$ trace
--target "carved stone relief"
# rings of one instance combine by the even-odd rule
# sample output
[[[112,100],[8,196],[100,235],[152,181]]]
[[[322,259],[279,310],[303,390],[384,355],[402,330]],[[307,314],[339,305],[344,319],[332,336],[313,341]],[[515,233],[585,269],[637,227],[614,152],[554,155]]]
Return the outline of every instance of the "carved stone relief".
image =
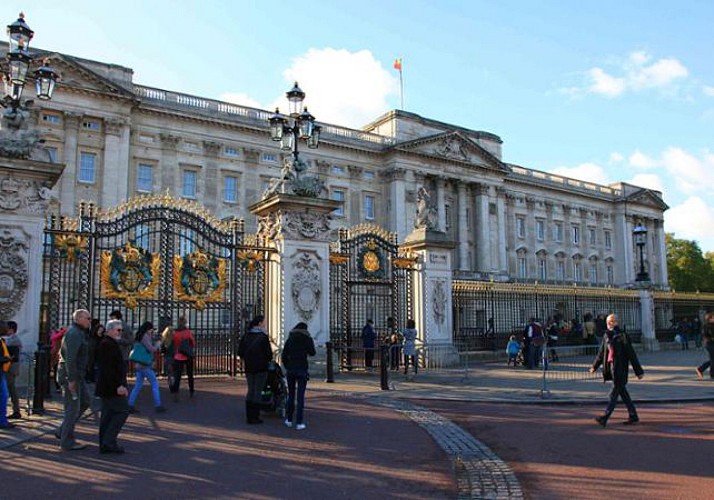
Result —
[[[301,319],[306,322],[310,321],[319,308],[321,295],[320,274],[320,269],[319,265],[311,254],[303,251],[293,264],[294,272],[291,287],[291,294],[294,307]]]
[[[432,282],[433,287],[432,302],[432,308],[435,322],[439,325],[443,325],[446,317],[447,296],[446,294],[445,279],[437,279]]]
[[[469,157],[467,153],[464,149],[461,141],[453,137],[447,137],[436,147],[435,152],[439,155],[451,159],[455,159],[464,161],[468,161]]]
[[[322,213],[300,212],[288,212],[284,214],[284,224],[283,229],[286,237],[291,238],[301,238],[320,241],[330,241],[331,235],[330,222],[331,218],[329,214]]]
[[[24,302],[29,280],[28,253],[30,243],[28,238],[22,231],[3,228],[0,234],[0,317],[7,319],[12,318]]]
[[[0,213],[7,212],[37,214],[41,214],[47,211],[48,207],[53,195],[51,187],[47,184],[28,179],[20,179],[10,176],[0,179]]]

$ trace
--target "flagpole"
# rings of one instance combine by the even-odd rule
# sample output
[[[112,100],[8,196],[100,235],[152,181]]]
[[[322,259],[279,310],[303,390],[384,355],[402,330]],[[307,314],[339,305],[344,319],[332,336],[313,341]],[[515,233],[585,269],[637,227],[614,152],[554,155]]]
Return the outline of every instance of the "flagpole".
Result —
[[[401,109],[404,110],[404,105],[403,76],[403,71],[400,67],[399,73],[400,77],[400,93]]]

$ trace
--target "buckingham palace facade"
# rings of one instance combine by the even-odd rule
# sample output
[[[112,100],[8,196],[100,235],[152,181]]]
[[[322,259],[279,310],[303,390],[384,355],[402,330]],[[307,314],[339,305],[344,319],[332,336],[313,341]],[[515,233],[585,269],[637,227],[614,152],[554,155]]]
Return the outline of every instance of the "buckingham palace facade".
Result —
[[[667,207],[660,192],[624,183],[604,185],[568,178],[509,163],[502,155],[502,138],[492,133],[469,129],[393,109],[359,130],[323,123],[320,149],[306,150],[302,156],[325,183],[325,197],[345,202],[333,215],[334,229],[370,223],[395,233],[400,243],[414,229],[418,190],[424,186],[436,209],[436,227],[454,243],[451,258],[454,279],[463,279],[606,287],[629,287],[634,283],[641,262],[633,238],[633,228],[640,223],[648,230],[643,260],[654,287],[667,288],[667,276],[663,214]],[[49,160],[66,165],[54,189],[53,209],[62,215],[75,215],[79,201],[90,201],[100,208],[111,208],[132,197],[152,193],[166,193],[195,201],[219,218],[244,217],[247,230],[256,230],[256,219],[248,209],[280,174],[284,152],[270,138],[267,120],[272,112],[136,84],[130,68],[48,52],[44,53],[63,78],[52,100],[35,104],[32,118],[44,141],[44,152]]]

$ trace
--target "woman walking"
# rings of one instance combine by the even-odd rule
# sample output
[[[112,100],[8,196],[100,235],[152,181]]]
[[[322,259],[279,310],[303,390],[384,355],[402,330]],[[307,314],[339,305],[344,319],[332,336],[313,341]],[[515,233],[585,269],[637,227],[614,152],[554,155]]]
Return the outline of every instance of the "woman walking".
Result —
[[[245,401],[247,424],[259,424],[264,422],[260,419],[261,395],[268,376],[268,365],[272,357],[272,351],[267,333],[264,327],[264,315],[258,315],[250,322],[247,333],[241,338],[238,349],[238,354],[244,364],[247,386],[247,392]]]
[[[302,430],[306,428],[303,418],[304,408],[304,397],[307,383],[309,379],[308,364],[308,357],[316,354],[314,342],[310,334],[306,323],[300,321],[290,332],[282,352],[282,362],[287,371],[288,396],[285,425],[291,428],[293,424],[293,414],[296,409],[295,422],[297,430]],[[297,408],[294,407],[297,399]]]
[[[709,369],[710,373],[710,378],[714,381],[714,313],[708,312],[705,316],[705,323],[703,328],[704,332],[703,338],[704,342],[704,347],[708,354],[709,359],[696,368],[697,377],[702,379],[706,370]]]
[[[417,354],[416,345],[417,331],[415,328],[415,322],[412,318],[407,321],[406,327],[402,332],[404,340],[404,374],[406,375],[408,371],[410,360],[414,370],[414,374],[417,374],[418,367],[417,366]]]
[[[187,374],[190,398],[194,396],[194,380],[193,365],[194,351],[196,343],[193,334],[189,328],[185,317],[179,317],[177,328],[173,332],[172,344],[173,350],[173,384],[170,388],[170,392],[174,395],[174,401],[178,402],[178,397],[181,378],[184,366]]]
[[[144,380],[148,380],[151,386],[152,394],[155,410],[158,413],[164,412],[165,408],[161,404],[159,386],[153,367],[154,354],[160,349],[161,341],[153,342],[152,334],[155,330],[153,324],[147,321],[140,326],[136,334],[135,342],[141,344],[151,355],[152,364],[147,365],[134,361],[135,373],[135,384],[128,401],[129,409],[129,413],[136,413],[135,404],[137,398],[143,386]]]
[[[174,328],[169,325],[165,327],[160,336],[161,340],[161,352],[163,356],[163,375],[167,377],[169,389],[173,386],[173,364],[174,360],[173,337]]]

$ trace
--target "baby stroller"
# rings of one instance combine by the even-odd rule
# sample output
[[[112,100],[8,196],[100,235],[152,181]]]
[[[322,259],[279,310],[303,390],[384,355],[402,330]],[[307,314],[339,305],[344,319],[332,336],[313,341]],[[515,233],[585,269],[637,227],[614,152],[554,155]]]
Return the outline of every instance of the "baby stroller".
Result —
[[[276,361],[271,360],[268,367],[268,376],[261,395],[261,408],[263,411],[274,412],[281,418],[285,418],[287,397],[287,383],[282,369]]]

